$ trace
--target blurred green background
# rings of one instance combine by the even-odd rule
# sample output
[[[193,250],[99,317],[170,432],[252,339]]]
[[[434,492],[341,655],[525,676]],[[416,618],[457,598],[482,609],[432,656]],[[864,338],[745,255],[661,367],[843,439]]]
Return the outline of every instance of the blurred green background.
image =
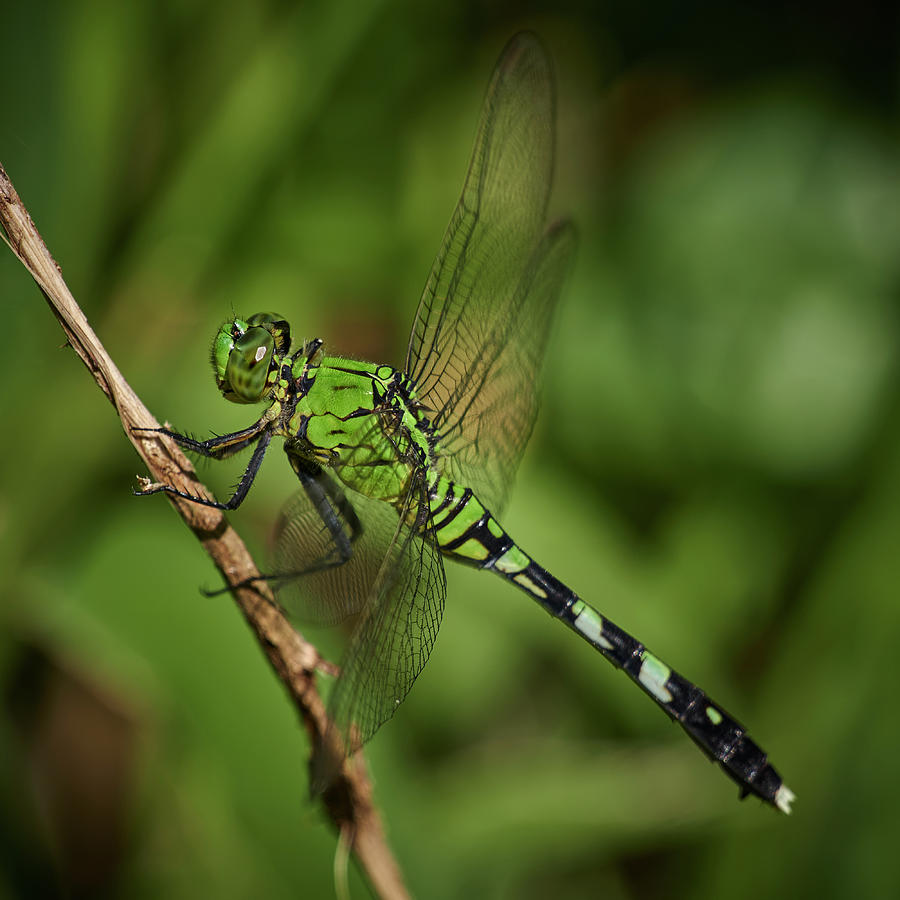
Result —
[[[253,413],[218,398],[206,362],[211,334],[226,315],[272,309],[291,318],[297,338],[323,336],[336,351],[400,364],[415,304],[459,190],[490,69],[508,36],[525,26],[540,32],[557,64],[559,84],[558,166],[552,212],[576,218],[581,243],[544,369],[544,406],[505,521],[510,532],[552,571],[744,720],[799,797],[791,819],[747,800],[622,675],[501,580],[453,566],[442,636],[411,697],[368,752],[390,838],[416,897],[882,897],[898,895],[900,564],[900,176],[898,164],[898,25],[865,6],[683,3],[294,2],[55,2],[4,5],[1,158],[83,308],[131,384],[160,419],[201,435],[247,425]],[[3,249],[0,273],[4,334],[0,479],[0,897],[331,897],[335,836],[306,796],[306,740],[293,711],[230,600],[199,595],[217,575],[165,501],[130,496],[141,464],[21,265]],[[234,522],[261,556],[279,504],[296,486],[277,450]],[[222,496],[240,468],[200,469]],[[339,635],[316,632],[313,639],[339,654]],[[350,874],[353,896],[368,895],[359,875]]]

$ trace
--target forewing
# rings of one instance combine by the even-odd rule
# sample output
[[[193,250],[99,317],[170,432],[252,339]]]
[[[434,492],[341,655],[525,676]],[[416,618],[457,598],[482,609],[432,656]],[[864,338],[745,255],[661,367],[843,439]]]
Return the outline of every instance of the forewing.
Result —
[[[552,72],[546,53],[533,34],[516,35],[501,56],[488,89],[463,190],[428,279],[412,326],[405,368],[416,384],[418,396],[429,408],[445,452],[457,459],[450,465],[495,509],[502,506],[535,417],[537,372],[545,345],[547,328],[565,268],[560,262],[572,240],[567,226],[541,242],[553,165],[554,123],[554,92]]]
[[[539,403],[537,384],[552,319],[575,244],[574,230],[569,222],[551,227],[536,248],[523,272],[510,307],[510,322],[498,323],[483,356],[470,365],[470,377],[459,392],[459,397],[442,419],[438,429],[450,477],[472,488],[483,502],[498,514],[503,509],[519,463],[534,425]]]

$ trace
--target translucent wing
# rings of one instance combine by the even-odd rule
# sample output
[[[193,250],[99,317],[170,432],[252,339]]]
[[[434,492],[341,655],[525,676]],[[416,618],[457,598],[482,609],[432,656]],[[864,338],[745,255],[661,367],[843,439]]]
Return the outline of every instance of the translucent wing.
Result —
[[[452,477],[472,487],[495,512],[502,507],[538,411],[536,386],[550,322],[574,242],[571,225],[557,226],[542,237],[552,173],[554,134],[554,91],[552,73],[547,55],[533,34],[516,35],[501,56],[488,89],[463,190],[428,279],[412,327],[405,367],[416,383],[419,398],[430,407]]]
[[[325,789],[339,765],[334,749],[342,756],[359,748],[395,712],[426,663],[440,627],[446,591],[443,564],[433,536],[424,471],[415,471],[399,511],[389,503],[367,497],[346,487],[332,488],[332,493],[350,503],[361,524],[361,532],[353,544],[349,560],[335,566],[335,541],[305,492],[301,490],[285,504],[277,525],[274,559],[278,600],[291,619],[329,624],[359,615],[328,707],[335,733],[326,741],[313,776],[315,789]],[[400,465],[408,465],[403,448],[408,435],[391,429],[380,419],[372,428],[387,436]],[[348,454],[348,465],[365,465],[367,447],[378,440],[374,433]]]
[[[398,521],[396,512],[384,503],[374,504],[394,517],[393,534],[370,585],[370,590],[341,665],[341,673],[330,699],[329,714],[338,739],[327,739],[325,752],[317,755],[317,767],[312,776],[313,791],[322,790],[331,781],[339,761],[330,748],[338,747],[341,756],[352,753],[368,740],[383,723],[393,716],[427,662],[440,626],[446,594],[446,583],[442,560],[431,531],[424,477],[409,490],[403,512]],[[366,514],[360,517],[369,522],[372,518]],[[354,565],[354,556],[345,566]]]
[[[574,230],[567,222],[551,228],[528,261],[511,304],[510,321],[496,326],[491,344],[469,366],[469,379],[459,387],[457,401],[439,425],[442,447],[447,455],[446,465],[453,480],[470,486],[487,506],[498,513],[503,509],[517,468],[532,430],[538,409],[537,383],[552,317],[574,245]]]

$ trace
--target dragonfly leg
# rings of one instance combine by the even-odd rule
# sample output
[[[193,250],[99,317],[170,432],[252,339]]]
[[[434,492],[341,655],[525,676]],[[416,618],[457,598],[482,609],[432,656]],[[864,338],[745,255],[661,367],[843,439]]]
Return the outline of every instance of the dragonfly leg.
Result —
[[[215,458],[223,458],[257,441],[257,445],[247,467],[231,497],[225,502],[210,500],[177,489],[169,485],[160,485],[133,493],[139,497],[164,492],[201,505],[222,510],[234,510],[243,502],[258,472],[272,436],[270,431],[266,430],[254,437],[240,439],[238,449],[232,449],[232,445],[215,448],[203,454]],[[218,441],[225,441],[236,436],[230,435],[204,442],[198,442],[184,436],[161,428],[157,433],[164,433],[174,438],[187,449],[194,450],[196,445],[208,447]],[[215,455],[220,451],[222,455]]]
[[[134,433],[156,434],[171,438],[184,449],[203,457],[220,460],[225,459],[240,452],[256,442],[269,424],[269,419],[265,416],[246,429],[202,441],[197,440],[190,436],[165,428],[155,428],[151,429],[137,428],[133,429]]]

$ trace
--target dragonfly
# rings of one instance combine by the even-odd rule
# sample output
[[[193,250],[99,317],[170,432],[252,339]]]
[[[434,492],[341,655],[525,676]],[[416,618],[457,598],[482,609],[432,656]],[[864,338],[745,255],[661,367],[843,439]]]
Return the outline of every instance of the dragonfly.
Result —
[[[446,597],[445,559],[499,574],[620,668],[739,785],[741,798],[752,794],[787,814],[795,796],[742,725],[710,697],[560,581],[517,544],[498,521],[537,414],[539,377],[552,319],[573,254],[576,233],[568,220],[546,225],[555,142],[555,87],[550,59],[536,35],[521,32],[504,48],[489,84],[464,185],[415,313],[403,368],[328,355],[322,338],[292,344],[289,321],[272,312],[228,319],[217,332],[211,353],[216,385],[227,401],[268,406],[248,428],[202,441],[166,428],[152,430],[200,456],[220,460],[254,447],[248,466],[228,501],[209,500],[165,485],[151,485],[138,493],[166,493],[221,510],[236,510],[246,497],[273,438],[279,438],[301,487],[281,511],[276,528],[274,574],[259,576],[274,583],[279,602],[294,620],[334,623],[356,617],[329,704],[330,719],[343,756],[352,754],[394,715],[428,660],[438,633]]]

